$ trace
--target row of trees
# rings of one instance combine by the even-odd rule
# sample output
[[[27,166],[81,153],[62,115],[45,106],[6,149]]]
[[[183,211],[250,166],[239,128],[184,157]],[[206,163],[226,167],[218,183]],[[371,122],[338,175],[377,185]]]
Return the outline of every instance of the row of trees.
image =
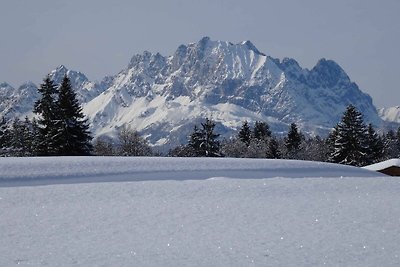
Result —
[[[390,131],[384,135],[379,135],[371,124],[367,125],[363,122],[362,114],[353,106],[349,105],[343,115],[342,119],[335,127],[328,137],[324,139],[318,136],[306,138],[299,130],[295,123],[291,123],[288,133],[285,137],[278,137],[273,135],[267,123],[257,121],[252,129],[248,122],[244,121],[236,136],[222,141],[218,141],[219,134],[214,133],[215,123],[208,119],[200,127],[195,126],[190,136],[188,145],[177,147],[169,152],[169,156],[195,156],[216,157],[223,156],[230,157],[263,158],[279,158],[323,161],[358,166],[363,166],[391,158],[400,157],[400,127],[397,132]]]
[[[343,115],[342,119],[335,127],[327,138],[313,137],[306,138],[299,130],[295,123],[291,124],[287,135],[283,137],[276,137],[271,131],[269,126],[266,122],[256,121],[252,128],[246,120],[235,137],[219,141],[219,134],[215,132],[216,123],[207,118],[200,126],[196,125],[189,137],[188,144],[176,147],[169,152],[168,156],[199,157],[224,157],[280,158],[325,161],[357,166],[361,166],[400,156],[400,127],[397,132],[390,131],[384,135],[379,135],[371,125],[366,125],[363,120],[362,115],[354,106],[349,105]],[[88,123],[83,114],[82,109],[71,86],[70,80],[65,76],[60,86],[55,85],[48,76],[38,89],[42,97],[34,104],[34,112],[37,118],[31,121],[27,118],[23,121],[16,119],[10,123],[3,118],[0,122],[0,155],[15,156],[81,155],[93,154],[100,155],[147,156],[154,155],[147,141],[137,132],[125,126],[118,130],[116,144],[109,139],[98,138],[92,146]]]
[[[41,95],[40,99],[35,103],[33,112],[37,115],[37,119],[30,121],[27,117],[24,122],[15,118],[10,128],[4,119],[0,122],[0,153],[4,155],[19,156],[40,156],[63,155],[86,155],[90,154],[92,150],[91,137],[89,130],[89,125],[82,112],[82,109],[71,86],[70,80],[65,76],[62,82],[59,86],[55,85],[49,77],[46,77],[38,90]]]

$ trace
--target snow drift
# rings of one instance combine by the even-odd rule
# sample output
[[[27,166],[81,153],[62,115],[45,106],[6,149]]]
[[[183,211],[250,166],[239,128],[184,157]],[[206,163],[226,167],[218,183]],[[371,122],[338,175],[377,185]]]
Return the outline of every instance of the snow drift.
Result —
[[[242,266],[396,266],[400,264],[399,251],[400,183],[397,179],[362,169],[331,164],[280,160],[214,159],[73,157],[69,158],[0,158],[0,266]]]

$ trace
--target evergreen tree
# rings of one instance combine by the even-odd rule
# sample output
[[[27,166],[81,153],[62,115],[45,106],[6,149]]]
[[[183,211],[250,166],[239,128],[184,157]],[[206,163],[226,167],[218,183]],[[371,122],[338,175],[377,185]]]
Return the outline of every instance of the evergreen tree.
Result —
[[[266,158],[274,159],[278,159],[282,157],[281,152],[279,148],[279,144],[276,138],[275,137],[271,137],[268,142],[268,149],[266,153]]]
[[[38,155],[56,155],[58,151],[57,143],[57,135],[59,134],[60,120],[58,117],[59,113],[57,102],[57,89],[52,81],[48,75],[42,83],[38,89],[38,90],[41,95],[40,99],[36,101],[33,112],[40,116],[37,122],[39,127],[38,151]]]
[[[220,144],[218,140],[219,134],[214,133],[215,123],[209,119],[207,117],[205,123],[201,123],[202,128],[200,131],[196,125],[194,128],[194,130],[190,136],[189,142],[188,146],[193,149],[195,156],[206,157],[217,157],[221,156],[220,151]]]
[[[25,156],[33,156],[32,147],[32,142],[33,138],[31,130],[31,126],[30,122],[27,117],[23,123],[19,118],[15,118],[12,124],[10,139],[10,150],[9,154],[12,156],[22,157]]]
[[[251,130],[249,125],[247,121],[244,121],[240,130],[238,134],[239,139],[248,146],[250,145],[251,135]]]
[[[297,125],[294,123],[292,123],[289,130],[287,137],[285,139],[285,145],[287,152],[287,157],[290,158],[296,158],[296,156],[300,148],[301,143],[303,138],[302,134],[298,131]]]
[[[59,119],[57,125],[58,127],[55,141],[59,155],[88,155],[92,149],[91,141],[92,137],[91,137],[87,120],[83,114],[82,109],[71,86],[70,79],[65,75],[59,89],[59,94],[57,103],[59,115],[58,116]]]
[[[335,144],[338,134],[338,125],[336,125],[330,133],[326,139],[325,142],[327,149],[326,154],[327,152],[326,157],[328,162],[333,162],[332,155],[334,154],[335,150]]]
[[[395,132],[393,130],[389,130],[386,134],[384,140],[384,159],[390,159],[399,157],[399,149],[398,149],[400,142],[399,142]]]
[[[39,148],[40,134],[40,129],[38,124],[35,118],[33,118],[31,124],[31,145],[32,154],[33,156],[37,156],[39,152]]]
[[[200,145],[200,152],[201,156],[210,157],[220,157],[220,144],[218,140],[216,139],[220,136],[214,132],[214,129],[216,125],[213,121],[207,118],[206,119],[205,123],[201,123],[202,127],[202,141]]]
[[[270,130],[269,126],[266,122],[256,121],[254,127],[253,133],[253,137],[258,140],[266,140],[266,139],[271,137],[272,134]]]
[[[193,152],[193,156],[202,156],[201,153],[201,145],[203,141],[203,134],[196,125],[195,125],[192,133],[190,134],[188,146]]]
[[[8,153],[10,142],[10,132],[7,120],[6,121],[5,117],[2,117],[0,121],[0,156],[6,156]]]
[[[369,124],[367,129],[366,142],[366,150],[367,148],[366,155],[366,164],[372,164],[377,162],[382,158],[384,151],[384,145],[382,140],[378,134],[377,134],[372,125],[373,124]]]
[[[330,158],[332,162],[349,165],[360,166],[364,165],[367,161],[366,138],[366,127],[363,121],[362,115],[353,105],[349,105],[344,113],[341,122],[337,126],[337,135],[335,139],[334,150]]]

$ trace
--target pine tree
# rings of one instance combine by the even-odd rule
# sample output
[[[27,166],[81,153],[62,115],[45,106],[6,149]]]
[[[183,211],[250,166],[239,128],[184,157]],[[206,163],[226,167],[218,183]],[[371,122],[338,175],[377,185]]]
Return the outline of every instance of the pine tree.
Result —
[[[244,143],[248,146],[250,145],[251,135],[251,130],[249,125],[247,121],[244,121],[240,130],[238,134],[238,138]]]
[[[15,118],[12,124],[10,139],[10,155],[19,157],[28,156],[33,156],[32,146],[33,136],[32,137],[31,124],[27,117],[24,122],[19,119],[20,118]]]
[[[271,137],[272,134],[270,130],[269,126],[266,122],[256,121],[254,126],[253,133],[253,137],[258,140],[266,140],[266,139]]]
[[[399,151],[398,146],[400,143],[398,140],[397,136],[396,138],[396,134],[393,130],[389,130],[386,134],[384,140],[384,159],[388,159],[397,158],[399,155]]]
[[[382,140],[378,134],[377,134],[372,125],[373,124],[369,124],[367,129],[366,142],[366,150],[367,148],[366,154],[367,156],[365,164],[372,164],[377,162],[382,158],[384,151],[384,145]]]
[[[296,124],[292,123],[289,130],[287,137],[285,139],[285,145],[287,152],[287,157],[290,158],[296,158],[296,156],[300,148],[301,143],[303,138],[303,135],[299,132]]]
[[[220,144],[218,140],[216,139],[220,136],[214,132],[214,129],[216,125],[213,121],[207,118],[206,119],[205,123],[202,123],[202,132],[201,130],[202,136],[202,142],[200,145],[200,152],[201,156],[210,157],[220,157]]]
[[[281,152],[279,148],[279,144],[276,138],[275,137],[271,137],[268,142],[268,149],[266,153],[266,158],[274,159],[278,159],[282,157]]]
[[[366,127],[363,121],[362,115],[353,105],[349,105],[344,113],[341,122],[337,126],[337,135],[335,139],[334,150],[330,158],[332,162],[349,165],[360,166],[364,165],[367,161],[366,138]]]
[[[6,121],[5,117],[1,117],[3,118],[0,121],[0,156],[6,156],[8,153],[9,148],[10,144],[10,132],[7,120]]]
[[[38,155],[44,155],[42,156],[52,155],[56,155],[58,151],[57,142],[57,136],[59,132],[60,119],[58,118],[59,112],[57,102],[57,89],[52,81],[48,75],[38,89],[39,93],[41,94],[41,98],[37,100],[34,106],[34,111],[39,117],[37,122],[39,127],[38,151]]]
[[[338,134],[338,125],[336,125],[330,133],[326,139],[325,142],[326,148],[327,146],[326,157],[328,162],[334,162],[332,158],[333,153],[334,155],[335,148],[335,144]]]
[[[221,156],[220,151],[220,144],[218,140],[219,134],[214,133],[215,123],[209,119],[207,117],[205,123],[201,123],[202,128],[200,131],[196,125],[194,128],[194,130],[190,136],[188,145],[194,152],[195,156],[204,157],[217,157]]]
[[[59,115],[58,116],[59,120],[56,138],[56,143],[59,155],[88,155],[92,149],[91,141],[92,137],[91,137],[87,120],[83,114],[82,109],[71,86],[70,79],[65,75],[59,89],[59,94],[57,103]]]
[[[203,141],[203,135],[202,133],[197,126],[198,125],[195,125],[192,133],[190,134],[188,146],[193,152],[194,153],[193,156],[202,156],[201,153],[201,145]]]

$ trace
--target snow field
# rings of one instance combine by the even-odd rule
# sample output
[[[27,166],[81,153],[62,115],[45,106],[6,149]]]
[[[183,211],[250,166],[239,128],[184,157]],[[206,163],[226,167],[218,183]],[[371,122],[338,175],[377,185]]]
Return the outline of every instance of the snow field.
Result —
[[[0,159],[0,192],[0,266],[255,266],[398,266],[400,262],[400,230],[398,226],[400,221],[400,180],[357,168],[311,162],[218,159],[108,158],[83,158],[68,158]],[[325,169],[331,178],[323,178],[319,175]],[[27,179],[29,170],[33,170],[33,178]],[[234,168],[235,172],[225,172],[228,167]],[[102,178],[96,182],[96,177],[103,173]],[[194,171],[196,180],[190,178]],[[140,179],[142,173],[148,179]],[[236,179],[228,178],[235,173]],[[4,165],[9,167],[5,173]],[[275,169],[276,173],[268,172]]]

